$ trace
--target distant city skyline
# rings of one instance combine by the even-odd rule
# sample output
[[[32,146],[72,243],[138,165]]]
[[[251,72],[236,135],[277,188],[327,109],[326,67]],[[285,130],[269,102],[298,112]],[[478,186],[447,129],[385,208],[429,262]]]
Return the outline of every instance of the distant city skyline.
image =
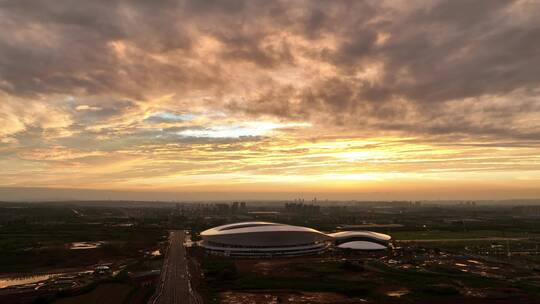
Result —
[[[86,189],[74,188],[20,188],[0,187],[0,201],[12,202],[23,201],[33,202],[46,201],[104,201],[163,202],[201,202],[264,201],[294,201],[299,199],[303,202],[308,204],[325,202],[344,201],[381,201],[413,201],[436,202],[467,202],[474,201],[484,203],[520,204],[522,205],[539,204],[540,200],[536,194],[535,190],[528,192],[521,191],[514,195],[503,190],[493,190],[490,194],[484,193],[464,193],[457,190],[453,191],[424,192],[412,190],[408,192],[399,193],[393,192],[369,192],[365,193],[353,192],[282,192],[271,191],[265,192],[237,192],[233,191],[215,192],[211,191],[193,192],[131,191]]]
[[[106,199],[108,195],[129,200],[141,196],[162,200],[177,195],[179,199],[286,199],[300,196],[350,200],[483,199],[540,198],[540,5],[535,1],[141,1],[19,1],[0,2],[0,199]]]

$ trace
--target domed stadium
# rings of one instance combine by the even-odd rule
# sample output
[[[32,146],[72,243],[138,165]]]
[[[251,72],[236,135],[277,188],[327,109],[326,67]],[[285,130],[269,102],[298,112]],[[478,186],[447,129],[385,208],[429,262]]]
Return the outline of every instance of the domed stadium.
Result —
[[[326,234],[311,228],[268,222],[244,222],[219,226],[203,231],[201,235],[202,241],[198,244],[212,254],[240,257],[267,256],[291,256],[322,253],[334,244],[341,248],[371,250],[386,249],[391,238],[390,236],[378,233],[366,231],[349,231]]]

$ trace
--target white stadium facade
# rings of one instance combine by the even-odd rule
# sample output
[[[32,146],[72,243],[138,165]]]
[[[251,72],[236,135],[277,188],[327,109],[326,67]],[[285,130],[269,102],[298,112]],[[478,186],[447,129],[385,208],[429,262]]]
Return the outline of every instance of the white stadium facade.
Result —
[[[267,222],[243,222],[220,226],[203,231],[200,235],[202,239],[198,244],[211,254],[240,257],[283,256],[292,256],[321,253],[332,247],[360,250],[384,250],[390,245],[391,237],[385,234],[367,231],[346,231],[327,234],[310,228]]]

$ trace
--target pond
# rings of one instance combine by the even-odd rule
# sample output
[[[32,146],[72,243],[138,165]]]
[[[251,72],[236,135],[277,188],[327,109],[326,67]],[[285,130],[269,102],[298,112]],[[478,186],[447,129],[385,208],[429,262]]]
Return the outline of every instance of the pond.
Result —
[[[386,292],[387,296],[393,297],[397,297],[398,298],[405,295],[409,294],[411,292],[407,289],[403,288],[400,289]]]
[[[47,280],[56,276],[62,275],[60,274],[45,274],[43,275],[30,275],[28,276],[16,277],[0,278],[0,289],[12,286],[18,285],[22,285],[36,283],[38,282]]]
[[[26,285],[38,283],[50,280],[52,281],[61,280],[73,280],[82,275],[90,275],[94,272],[91,270],[84,270],[86,271],[81,271],[65,273],[59,273],[39,274],[35,275],[15,276],[10,276],[0,277],[0,289],[13,286]]]
[[[101,241],[96,241],[98,242],[77,242],[69,243],[68,246],[70,250],[81,250],[94,249],[99,247],[103,245],[105,243]]]

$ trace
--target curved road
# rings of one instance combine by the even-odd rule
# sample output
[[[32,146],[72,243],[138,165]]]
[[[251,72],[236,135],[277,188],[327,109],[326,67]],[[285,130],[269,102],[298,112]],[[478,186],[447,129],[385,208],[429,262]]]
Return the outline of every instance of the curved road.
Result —
[[[195,293],[191,288],[190,279],[188,268],[188,264],[184,242],[186,238],[186,234],[183,229],[178,231],[171,231],[169,235],[169,245],[164,259],[163,266],[158,287],[155,296],[151,302],[153,304],[197,304],[201,303]]]

